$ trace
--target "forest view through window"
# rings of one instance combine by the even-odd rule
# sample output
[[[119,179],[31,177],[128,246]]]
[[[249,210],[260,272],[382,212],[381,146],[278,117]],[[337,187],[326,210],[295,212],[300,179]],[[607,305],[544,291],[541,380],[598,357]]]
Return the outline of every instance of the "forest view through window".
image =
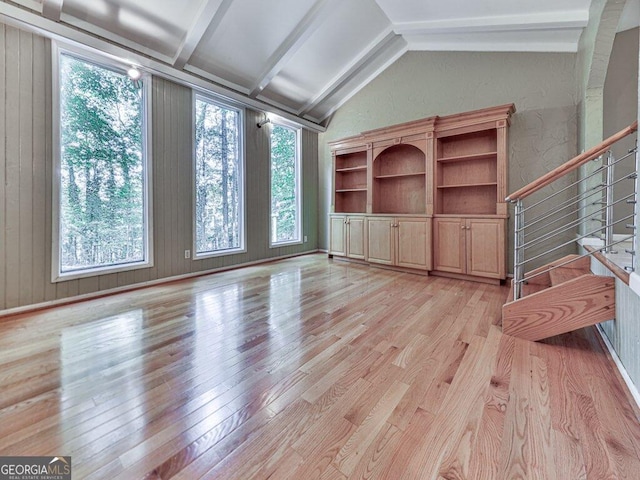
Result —
[[[195,251],[197,256],[203,256],[236,252],[243,249],[243,219],[242,188],[243,166],[241,155],[240,110],[215,103],[206,98],[197,96],[195,103],[195,229]]]
[[[298,130],[286,126],[274,123],[271,132],[271,245],[296,242],[300,241],[299,181]]]
[[[142,81],[134,82],[123,72],[62,53],[59,57],[59,97],[60,147],[58,197],[58,265],[60,275],[148,262],[145,145],[145,96]]]

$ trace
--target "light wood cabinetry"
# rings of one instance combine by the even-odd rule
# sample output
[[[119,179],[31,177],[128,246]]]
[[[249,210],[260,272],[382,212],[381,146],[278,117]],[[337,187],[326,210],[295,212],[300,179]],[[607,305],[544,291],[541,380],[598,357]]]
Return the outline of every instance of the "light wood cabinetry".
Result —
[[[431,220],[425,217],[403,217],[367,216],[367,235],[368,253],[366,258],[368,262],[421,270],[431,270]]]
[[[396,218],[396,264],[401,267],[429,270],[431,269],[431,219],[423,218]]]
[[[434,221],[434,270],[439,271],[487,278],[500,279],[505,278],[505,219],[446,217],[436,217]]]
[[[414,214],[424,214],[426,210],[426,154],[412,144],[400,144],[385,148],[373,161],[373,213]]]
[[[331,215],[330,220],[330,249],[329,253],[333,255],[343,256],[356,259],[365,259],[365,216],[341,215]]]
[[[366,259],[370,262],[387,265],[393,265],[395,256],[395,230],[394,232],[395,219],[392,217],[374,216],[376,217],[368,217],[366,222],[368,245]]]
[[[368,204],[369,180],[368,170],[370,149],[367,145],[353,145],[343,142],[333,151],[334,169],[333,211],[337,213],[366,213]]]
[[[507,216],[507,133],[510,117],[515,110],[512,104],[442,117],[434,117],[370,131],[331,143],[334,163],[334,184],[331,223],[330,254],[362,259],[372,263],[436,273],[442,275],[466,276],[471,279],[506,279],[505,227]],[[361,214],[358,225],[349,229],[348,214]]]

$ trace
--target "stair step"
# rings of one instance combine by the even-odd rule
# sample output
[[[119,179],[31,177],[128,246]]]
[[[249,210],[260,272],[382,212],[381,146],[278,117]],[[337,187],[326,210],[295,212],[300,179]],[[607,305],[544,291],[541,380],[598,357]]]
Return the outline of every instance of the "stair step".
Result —
[[[615,315],[615,280],[611,277],[586,274],[581,269],[567,269],[575,272],[565,273],[565,278],[572,274],[572,279],[543,290],[536,294],[506,303],[503,307],[502,323],[503,333],[527,340],[535,341],[612,319]]]
[[[531,283],[524,283],[522,287],[522,296],[524,297],[538,292],[550,287],[550,285],[544,285]]]
[[[549,271],[550,278],[552,286],[556,286],[571,280],[590,273],[589,270],[578,268],[560,267]]]

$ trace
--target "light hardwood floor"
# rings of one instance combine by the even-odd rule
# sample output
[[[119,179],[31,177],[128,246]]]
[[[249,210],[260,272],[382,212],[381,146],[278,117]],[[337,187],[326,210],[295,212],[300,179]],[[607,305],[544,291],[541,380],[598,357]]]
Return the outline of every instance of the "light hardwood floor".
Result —
[[[632,405],[614,367],[590,328],[535,344],[502,335],[497,324],[507,288],[442,278],[418,276],[329,260],[323,255],[310,255],[0,320],[0,455],[72,455],[74,479],[313,479],[518,479],[640,479],[640,428],[637,409]]]

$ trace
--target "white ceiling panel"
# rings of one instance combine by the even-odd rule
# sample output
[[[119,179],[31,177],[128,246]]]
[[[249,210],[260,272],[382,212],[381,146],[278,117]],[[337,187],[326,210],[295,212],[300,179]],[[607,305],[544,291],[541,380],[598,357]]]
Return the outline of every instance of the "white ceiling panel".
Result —
[[[225,77],[246,87],[251,86],[259,77],[267,60],[273,56],[289,34],[304,17],[314,4],[314,0],[280,0],[276,2],[266,2],[262,0],[235,0],[231,4],[222,21],[218,24],[212,25],[206,32],[188,63],[197,68]]]
[[[178,1],[162,0],[64,0],[61,11],[66,15],[69,22],[75,24],[74,20],[79,20],[82,27],[91,31],[89,26],[96,26],[100,30],[112,33],[116,36],[144,46],[151,51],[155,51],[164,56],[173,56],[177,47],[181,42],[199,10],[203,0],[184,0]]]
[[[280,73],[262,93],[268,97],[270,93],[284,94],[291,86],[292,80],[297,83],[296,93],[301,97],[311,97],[342,72],[344,68],[360,55],[376,47],[380,35],[385,35],[391,30],[389,21],[373,0],[354,0],[347,2],[341,2],[332,14],[331,21],[323,24],[313,33]],[[295,100],[303,103],[302,99]]]
[[[313,122],[321,123],[346,101],[408,50],[457,51],[513,51],[576,52],[582,31],[588,23],[590,0],[430,0],[39,0],[0,0],[3,14],[25,19],[25,11],[34,18],[32,25],[57,33],[65,27],[72,38],[80,30],[109,42],[107,49],[115,44],[159,63],[161,69],[167,69],[198,84],[208,84],[213,91],[224,91],[253,105],[260,105]],[[627,0],[619,30],[636,27],[640,19],[640,0]]]

